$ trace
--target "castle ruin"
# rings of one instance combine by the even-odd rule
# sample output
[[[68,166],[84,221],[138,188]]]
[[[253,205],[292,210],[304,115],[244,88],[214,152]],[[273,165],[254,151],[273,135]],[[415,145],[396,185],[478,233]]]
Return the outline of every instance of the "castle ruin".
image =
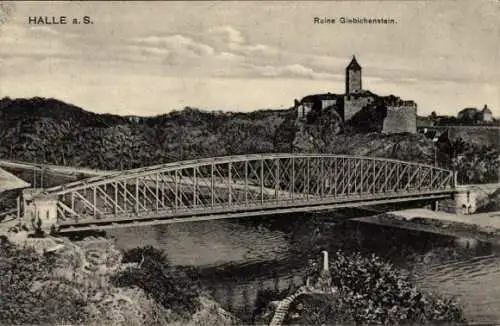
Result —
[[[344,122],[351,120],[354,116],[364,108],[372,104],[381,97],[367,90],[362,90],[362,68],[354,56],[345,69],[345,94],[334,94],[330,93],[310,95],[303,97],[301,101],[295,100],[295,107],[297,114],[297,119],[302,122],[309,122],[308,117],[313,113],[318,115],[325,110],[330,109],[334,109]],[[404,101],[396,97],[389,96],[390,101],[383,101],[387,111],[386,119],[384,119],[382,133],[402,133],[404,132],[416,133],[416,116],[417,106],[414,101]]]

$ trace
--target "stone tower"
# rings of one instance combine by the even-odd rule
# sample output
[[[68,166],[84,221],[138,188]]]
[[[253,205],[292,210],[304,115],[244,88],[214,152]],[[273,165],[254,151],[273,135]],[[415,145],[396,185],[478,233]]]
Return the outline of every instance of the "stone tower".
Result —
[[[346,68],[346,95],[349,95],[358,92],[362,89],[362,81],[361,72],[362,68],[361,67],[356,60],[355,56],[353,56],[352,60]]]

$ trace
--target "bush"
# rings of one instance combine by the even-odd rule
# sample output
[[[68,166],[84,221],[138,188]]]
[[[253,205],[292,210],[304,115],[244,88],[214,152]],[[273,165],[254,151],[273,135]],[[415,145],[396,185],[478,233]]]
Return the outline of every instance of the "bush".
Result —
[[[122,287],[132,287],[136,286],[142,289],[157,302],[167,309],[170,309],[182,317],[187,317],[193,314],[200,306],[199,298],[200,292],[200,288],[198,283],[195,278],[195,274],[190,270],[180,267],[171,267],[165,254],[159,250],[151,247],[137,248],[124,254],[124,261],[137,261],[138,256],[141,256],[141,262],[138,267],[132,267],[125,270],[112,277],[112,282],[115,286]]]
[[[306,304],[302,314],[307,319],[303,322],[308,324],[325,323],[352,322],[356,324],[420,324],[455,323],[464,321],[462,310],[453,299],[444,298],[419,291],[410,281],[408,276],[403,275],[393,267],[374,255],[368,258],[364,257],[360,254],[345,255],[340,251],[332,255],[329,266],[333,285],[338,288],[338,294],[328,300],[324,298],[313,300],[313,303]],[[315,271],[317,276],[319,271]]]
[[[0,239],[0,324],[74,324],[84,321],[86,303],[71,282],[63,280],[54,281],[52,273],[54,266],[54,260],[40,255],[31,249],[19,249],[4,239]]]
[[[170,266],[167,255],[163,251],[152,246],[147,246],[145,247],[140,247],[134,248],[125,252],[123,255],[122,263],[139,263],[147,257],[166,267]]]

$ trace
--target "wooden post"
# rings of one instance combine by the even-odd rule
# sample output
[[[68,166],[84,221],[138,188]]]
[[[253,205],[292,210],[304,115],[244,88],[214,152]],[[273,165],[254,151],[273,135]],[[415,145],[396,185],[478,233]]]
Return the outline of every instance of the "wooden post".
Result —
[[[138,177],[136,177],[135,192],[136,208],[136,214],[138,214],[139,210],[139,181]]]
[[[290,189],[292,202],[294,198],[295,184],[295,161],[293,155],[291,159],[292,160],[291,165],[292,165],[291,170],[292,168],[291,175]]]
[[[211,205],[213,209],[215,201],[214,193],[215,189],[214,188],[214,164],[211,164]]]
[[[94,208],[93,215],[96,216],[97,214],[97,200],[96,191],[96,187],[93,187],[93,204]]]
[[[244,189],[245,201],[245,205],[248,205],[248,162],[249,161],[245,160],[245,180]]]
[[[17,214],[18,226],[21,227],[21,211],[20,213],[21,207],[21,203],[20,196],[18,196],[17,199]]]
[[[228,164],[228,205],[231,206],[232,202],[232,164],[230,161]]]
[[[175,186],[175,199],[174,209],[177,209],[178,207],[178,170],[175,170],[175,180],[174,178]]]
[[[197,169],[195,166],[193,169],[193,202],[192,204],[194,209],[197,205]]]
[[[264,200],[264,161],[265,160],[261,159],[261,170],[260,177],[261,181],[260,185],[261,191],[261,203],[263,206]]]

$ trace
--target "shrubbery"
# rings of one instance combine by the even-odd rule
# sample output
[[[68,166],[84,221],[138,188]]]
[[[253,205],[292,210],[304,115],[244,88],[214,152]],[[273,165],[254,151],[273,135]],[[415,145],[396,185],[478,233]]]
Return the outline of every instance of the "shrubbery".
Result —
[[[462,310],[453,299],[443,298],[420,291],[413,285],[408,277],[403,275],[392,266],[374,255],[368,258],[364,257],[360,254],[346,255],[340,251],[331,256],[329,267],[333,285],[338,288],[338,294],[332,297],[322,296],[305,299],[298,299],[295,308],[300,303],[304,307],[301,311],[301,324],[324,324],[343,323],[366,324],[420,324],[455,323],[464,321]]]
[[[167,309],[170,309],[181,317],[187,317],[194,313],[200,306],[199,298],[200,292],[200,288],[194,274],[191,270],[180,267],[176,267],[170,266],[166,255],[160,250],[150,247],[132,249],[124,254],[124,262],[137,262],[140,264],[136,267],[130,267],[114,276],[112,280],[115,286],[122,287],[131,287],[136,286],[142,289],[156,301]]]
[[[500,154],[498,150],[491,146],[481,146],[469,143],[461,139],[458,139],[453,142],[454,156],[452,163],[453,168],[457,171],[457,178],[460,183],[497,183],[500,177]]]
[[[21,324],[75,324],[83,321],[85,317],[85,302],[82,297],[71,282],[62,279],[55,282],[52,273],[54,266],[54,260],[40,255],[31,249],[21,249],[9,243],[6,239],[0,238],[0,324],[4,325]]]

